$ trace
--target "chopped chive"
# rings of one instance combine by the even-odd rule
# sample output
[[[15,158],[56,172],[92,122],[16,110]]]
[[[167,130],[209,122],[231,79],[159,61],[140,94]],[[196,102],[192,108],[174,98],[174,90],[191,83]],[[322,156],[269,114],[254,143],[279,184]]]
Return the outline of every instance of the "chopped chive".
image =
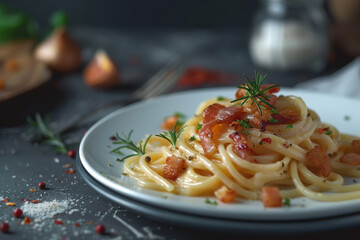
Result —
[[[290,207],[291,205],[291,199],[287,198],[284,198],[283,201],[283,205],[287,207]]]
[[[206,198],[205,201],[206,204],[213,205],[218,205],[218,204],[216,200],[212,201],[208,198]]]
[[[288,129],[292,129],[294,127],[292,126],[294,125],[291,124],[287,125],[286,129],[287,128]]]
[[[271,123],[277,123],[279,121],[277,120],[272,117],[271,117],[269,121]]]
[[[189,139],[189,141],[195,141],[196,140],[194,136],[191,136]]]
[[[243,120],[237,120],[237,122],[239,122],[242,127],[247,128],[252,128],[252,126],[245,121]]]
[[[200,123],[199,122],[196,129],[199,130],[202,128],[202,124]]]
[[[223,101],[225,98],[222,96],[218,96],[217,99],[219,101]]]
[[[276,109],[272,109],[271,112],[273,114],[278,114],[278,110]]]

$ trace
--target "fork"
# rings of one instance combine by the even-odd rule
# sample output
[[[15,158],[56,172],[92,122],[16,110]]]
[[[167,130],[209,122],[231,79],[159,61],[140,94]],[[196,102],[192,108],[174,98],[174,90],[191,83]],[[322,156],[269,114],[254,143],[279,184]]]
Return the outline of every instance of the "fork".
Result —
[[[139,88],[135,91],[128,97],[124,99],[112,101],[96,107],[72,119],[64,125],[58,128],[55,132],[59,134],[62,134],[72,129],[76,126],[83,120],[96,113],[103,109],[107,108],[114,105],[125,106],[138,101],[148,99],[163,94],[176,84],[178,80],[183,73],[185,69],[182,59],[178,57],[172,59],[161,69]]]

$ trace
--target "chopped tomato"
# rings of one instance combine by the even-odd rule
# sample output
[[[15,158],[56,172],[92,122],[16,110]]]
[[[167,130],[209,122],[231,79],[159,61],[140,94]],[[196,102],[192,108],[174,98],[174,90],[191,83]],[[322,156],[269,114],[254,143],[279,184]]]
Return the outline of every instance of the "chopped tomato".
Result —
[[[342,162],[346,164],[357,166],[360,165],[360,154],[354,153],[349,153],[345,154],[345,155],[341,157],[340,162]]]
[[[251,157],[257,155],[252,150],[248,148],[248,141],[247,136],[243,133],[234,132],[228,136],[234,141],[234,145],[233,149],[235,153],[236,154],[240,157],[245,160],[253,163],[257,163],[256,159],[255,159]]]
[[[174,116],[167,117],[163,122],[161,125],[161,129],[166,130],[173,130],[176,123],[179,119],[179,117],[174,115]]]
[[[183,158],[177,157],[173,155],[174,156],[167,157],[166,161],[166,165],[164,166],[163,173],[164,177],[170,180],[176,180],[179,175],[180,172],[183,168],[185,164],[185,160]]]
[[[224,203],[230,203],[235,201],[236,197],[236,192],[228,188],[225,185],[223,186],[214,192],[215,195],[217,199]]]
[[[320,171],[322,176],[324,177],[328,177],[332,170],[332,165],[330,157],[329,157],[324,149],[318,145],[311,150],[306,153],[307,159],[307,165],[316,169]]]
[[[352,142],[352,146],[355,152],[356,153],[360,154],[360,140],[353,140]]]
[[[263,203],[264,207],[281,207],[282,205],[282,198],[280,194],[279,188],[275,187],[263,187],[261,191],[261,197],[260,195],[261,200]]]

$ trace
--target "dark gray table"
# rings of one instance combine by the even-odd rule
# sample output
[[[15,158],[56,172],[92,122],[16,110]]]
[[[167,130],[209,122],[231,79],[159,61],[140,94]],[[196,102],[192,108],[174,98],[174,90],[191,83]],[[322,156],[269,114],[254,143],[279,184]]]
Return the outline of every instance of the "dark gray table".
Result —
[[[88,62],[96,49],[106,49],[114,59],[122,72],[124,86],[110,91],[91,89],[83,83],[81,71],[68,75],[55,75],[49,84],[34,92],[0,106],[0,118],[3,126],[0,130],[0,198],[7,198],[21,207],[23,203],[21,199],[38,199],[42,202],[56,200],[69,202],[68,212],[57,216],[63,221],[62,225],[53,224],[54,219],[50,218],[37,223],[32,219],[32,224],[24,225],[23,220],[14,218],[12,214],[14,207],[6,206],[4,202],[0,202],[0,222],[8,221],[12,231],[8,234],[0,233],[0,239],[227,239],[255,239],[259,236],[207,231],[156,220],[135,212],[115,203],[99,194],[90,187],[77,172],[71,175],[65,173],[64,164],[72,164],[76,170],[75,160],[63,155],[58,155],[47,146],[30,143],[24,139],[23,134],[26,130],[26,125],[21,123],[23,117],[38,112],[51,115],[53,128],[59,126],[75,115],[86,111],[101,104],[117,99],[125,98],[139,85],[159,69],[172,57],[180,54],[186,57],[186,63],[190,66],[196,65],[237,75],[252,73],[254,68],[248,56],[246,31],[238,30],[220,30],[215,32],[201,31],[152,31],[148,30],[139,32],[76,28],[72,32],[83,48],[84,64]],[[301,81],[309,79],[313,75],[281,73],[271,73],[268,82],[275,83],[290,87]],[[116,108],[104,110],[76,129],[63,136],[75,150],[84,132],[93,121]],[[346,238],[340,230],[330,232],[305,235],[295,239],[327,237],[327,239]],[[101,236],[94,231],[97,224],[105,224],[108,234]],[[37,187],[39,182],[46,182],[48,189],[39,191]],[[356,228],[349,228],[345,230],[352,234],[360,233]],[[266,235],[267,239],[289,237],[289,236]],[[172,91],[185,90],[178,86]],[[226,84],[239,85],[238,81]],[[30,187],[38,190],[30,193]],[[140,60],[134,63],[134,57]],[[73,225],[79,223],[78,227]]]

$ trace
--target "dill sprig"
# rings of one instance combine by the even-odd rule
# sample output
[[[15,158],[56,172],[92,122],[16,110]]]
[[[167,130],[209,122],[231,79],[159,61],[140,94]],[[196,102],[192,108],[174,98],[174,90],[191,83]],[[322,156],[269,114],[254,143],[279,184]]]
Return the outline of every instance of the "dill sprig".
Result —
[[[179,137],[184,130],[185,126],[184,126],[180,129],[177,131],[176,131],[178,126],[180,123],[181,122],[177,121],[172,132],[171,130],[168,131],[163,131],[162,133],[155,135],[157,136],[165,139],[172,144],[173,147],[176,147],[176,143]]]
[[[262,103],[273,109],[276,109],[276,107],[269,103],[269,96],[265,93],[269,90],[273,88],[278,87],[278,85],[271,85],[261,90],[261,86],[263,82],[268,75],[268,74],[261,76],[259,72],[255,71],[255,79],[253,80],[249,79],[247,75],[245,73],[244,76],[248,82],[238,87],[239,88],[246,90],[246,94],[242,97],[234,100],[230,102],[242,101],[241,105],[245,104],[248,100],[252,100],[251,106],[255,103],[259,111],[260,115],[262,115],[262,109],[265,109],[265,107],[259,104]]]
[[[117,133],[116,132],[116,136],[118,140],[113,142],[113,144],[119,144],[120,146],[112,150],[111,149],[111,153],[115,153],[121,155],[125,156],[119,160],[122,161],[130,157],[138,155],[143,155],[147,152],[145,150],[148,142],[152,135],[150,135],[144,140],[139,141],[137,145],[130,139],[133,132],[133,130],[132,130],[127,134],[129,135],[124,135],[126,134],[122,133],[123,138]],[[128,149],[134,152],[133,154],[126,155],[120,150],[124,148]]]
[[[64,154],[68,152],[66,145],[63,141],[59,134],[54,133],[49,127],[50,123],[50,118],[48,115],[44,120],[39,113],[37,113],[34,119],[27,117],[27,121],[29,125],[31,128],[31,134],[33,139],[38,139],[42,140],[42,143],[48,145],[55,146],[55,149],[57,153]]]

